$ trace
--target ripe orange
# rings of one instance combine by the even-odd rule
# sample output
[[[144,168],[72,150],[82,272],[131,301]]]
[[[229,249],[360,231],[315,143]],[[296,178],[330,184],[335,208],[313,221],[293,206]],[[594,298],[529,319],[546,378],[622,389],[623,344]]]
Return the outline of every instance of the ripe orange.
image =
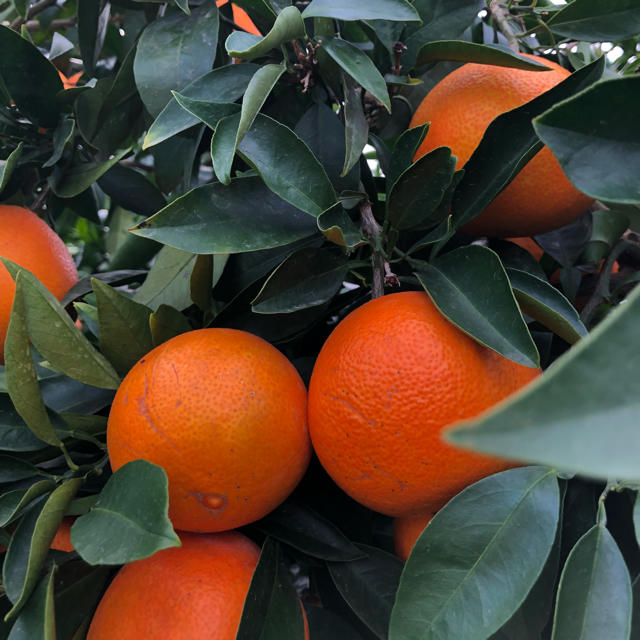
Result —
[[[393,524],[393,536],[396,555],[405,563],[417,539],[435,514],[432,510],[415,514],[411,514],[396,518]]]
[[[31,272],[60,300],[65,294],[78,280],[78,274],[73,259],[63,242],[48,225],[34,213],[25,208],[9,205],[0,205],[0,257],[8,258]],[[2,263],[0,263],[0,364],[4,364],[4,342],[9,322],[15,291],[15,283]]]
[[[504,112],[518,107],[550,89],[571,74],[556,63],[529,54],[529,57],[548,66],[552,70],[540,72],[469,63],[450,73],[429,92],[416,111],[411,122],[410,127],[431,122],[427,136],[417,151],[415,159],[440,146],[449,146],[458,159],[457,168],[464,166],[481,139],[490,122]],[[500,236],[528,236],[553,230],[576,219],[589,207],[593,200],[576,189],[565,176],[558,162],[548,148],[544,147],[478,217],[463,227],[464,231],[477,235]]]
[[[424,292],[401,292],[367,302],[342,320],[326,341],[315,364],[309,388],[309,425],[313,446],[323,466],[338,485],[353,498],[372,509],[394,517],[424,510],[436,510],[469,484],[510,466],[509,462],[455,448],[441,440],[442,429],[456,421],[474,416],[495,404],[537,376],[540,370],[522,366],[481,345],[458,329],[441,314]]]
[[[235,4],[232,4],[233,19],[236,25],[242,29],[254,35],[260,36],[262,35],[253,22],[245,10]],[[217,6],[221,6],[227,3],[230,0],[217,0]]]
[[[68,77],[60,71],[58,71],[60,78],[63,83],[63,87],[66,91],[66,89],[75,88],[79,79],[83,75],[82,71],[76,73]]]
[[[164,467],[169,479],[170,517],[176,528],[191,531],[219,531],[234,528],[261,518],[282,502],[296,486],[307,468],[311,449],[306,419],[306,389],[296,369],[277,349],[257,336],[239,330],[215,328],[193,331],[178,336],[159,346],[144,357],[130,370],[117,391],[108,420],[107,443],[113,471],[132,460],[141,458]]]
[[[51,543],[50,548],[55,550],[69,552],[74,551],[74,545],[71,543],[70,532],[72,526],[75,521],[75,517],[68,516],[63,518],[56,533],[54,538]]]
[[[182,546],[160,551],[148,558],[131,563],[123,567],[109,586],[96,611],[87,636],[88,640],[208,640],[235,640],[245,599],[259,555],[259,548],[247,538],[236,532],[202,535],[180,532]]]

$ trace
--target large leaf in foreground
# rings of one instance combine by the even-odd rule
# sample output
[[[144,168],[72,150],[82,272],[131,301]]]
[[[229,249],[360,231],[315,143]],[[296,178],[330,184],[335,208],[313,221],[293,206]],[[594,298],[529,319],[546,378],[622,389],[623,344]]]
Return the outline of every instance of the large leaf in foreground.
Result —
[[[168,484],[166,474],[162,468],[143,460],[136,460],[126,464],[115,472],[103,488],[97,501],[89,513],[79,518],[74,524],[71,531],[72,544],[84,560],[90,564],[120,564],[147,557],[159,550],[181,545],[168,518]]]
[[[637,178],[637,168],[640,164],[640,129],[637,125],[637,105],[640,101],[640,76],[627,76],[597,83],[573,98],[555,106],[534,120],[535,131],[556,156],[565,173],[578,189],[597,199],[626,204],[640,204],[640,185]]]
[[[510,458],[545,464],[605,480],[611,477],[640,482],[640,471],[636,454],[640,445],[640,433],[638,429],[638,414],[640,410],[640,342],[637,338],[637,319],[640,314],[640,288],[637,288],[619,308],[614,311],[585,338],[557,360],[552,367],[526,389],[486,414],[449,433],[447,438],[458,445]]]
[[[559,489],[554,473],[543,468],[531,467],[510,470],[486,478],[470,486],[448,503],[431,521],[416,543],[404,569],[391,618],[389,640],[463,638],[467,640],[484,640],[503,625],[519,607],[540,574],[554,541],[559,513]]]

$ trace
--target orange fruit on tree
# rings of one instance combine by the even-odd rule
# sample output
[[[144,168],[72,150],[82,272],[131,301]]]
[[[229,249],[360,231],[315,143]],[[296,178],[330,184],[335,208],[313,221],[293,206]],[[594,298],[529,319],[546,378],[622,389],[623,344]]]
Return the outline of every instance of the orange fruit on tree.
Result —
[[[219,531],[234,528],[259,519],[279,505],[298,484],[307,467],[311,450],[306,417],[306,389],[297,371],[285,356],[266,341],[245,331],[216,328],[192,331],[175,337],[151,351],[130,370],[116,393],[108,420],[107,445],[113,471],[132,460],[145,459],[164,468],[169,479],[169,515],[176,528],[191,531]]]
[[[337,325],[323,346],[314,367],[309,388],[309,426],[313,445],[320,461],[333,480],[350,496],[367,507],[391,516],[398,516],[425,510],[436,510],[469,484],[511,466],[509,462],[456,448],[440,439],[443,429],[456,421],[474,416],[495,404],[537,376],[541,370],[520,365],[479,344],[447,320],[424,292],[400,292],[373,299],[352,312]]]
[[[449,146],[457,157],[457,169],[463,167],[479,143],[488,125],[500,114],[520,106],[547,91],[571,74],[557,63],[535,56],[523,54],[549,67],[550,71],[529,71],[504,67],[471,63],[463,65],[449,74],[430,91],[416,110],[410,125],[412,127],[430,122],[428,134],[415,155],[415,160],[437,147]],[[526,165],[508,186],[494,199],[482,213],[463,227],[464,231],[472,234],[503,237],[510,236],[529,236],[553,230],[575,220],[589,207],[593,200],[576,189],[566,177],[552,152],[545,146]]]
[[[528,252],[538,263],[544,254],[544,250],[541,246],[537,244],[533,238],[529,237],[517,237],[515,238],[505,238],[509,241],[517,245]]]
[[[78,280],[78,274],[73,259],[61,238],[42,220],[34,213],[25,208],[11,205],[0,205],[0,257],[7,258],[33,273],[57,299],[61,300],[66,293]],[[15,291],[15,283],[4,265],[0,262],[0,364],[4,364],[4,343],[9,322]]]
[[[245,10],[233,3],[232,4],[233,20],[238,27],[254,35],[260,36],[262,35]],[[217,0],[217,6],[221,6],[228,3],[229,0]]]
[[[393,536],[396,555],[404,562],[407,560],[416,541],[424,529],[429,523],[435,514],[435,512],[430,510],[403,516],[394,519],[393,526]]]

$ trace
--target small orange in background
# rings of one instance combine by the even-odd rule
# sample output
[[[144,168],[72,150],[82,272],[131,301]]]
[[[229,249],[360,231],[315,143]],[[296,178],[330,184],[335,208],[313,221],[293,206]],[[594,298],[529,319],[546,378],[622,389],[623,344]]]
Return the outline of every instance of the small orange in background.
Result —
[[[7,258],[33,273],[58,300],[62,299],[66,293],[78,280],[78,274],[73,259],[61,238],[42,220],[34,213],[26,208],[10,205],[0,205],[0,257]],[[4,364],[4,343],[8,327],[15,290],[15,283],[4,265],[0,263],[0,364]]]
[[[351,313],[338,324],[325,343],[315,364],[309,387],[309,426],[313,445],[320,461],[333,480],[348,494],[363,505],[390,516],[399,516],[426,510],[436,510],[467,486],[484,477],[513,466],[507,461],[455,448],[441,439],[442,430],[457,421],[477,415],[500,401],[536,377],[541,370],[520,365],[479,344],[447,320],[424,292],[401,292],[371,300]]]
[[[107,445],[113,471],[132,460],[145,459],[164,468],[169,480],[169,515],[176,529],[191,531],[223,531],[260,519],[281,503],[298,484],[308,466],[311,450],[306,417],[306,389],[297,371],[284,355],[266,341],[245,331],[215,328],[188,332],[171,339],[144,356],[129,372],[116,393],[108,420]]]
[[[232,4],[233,17],[236,25],[245,31],[254,35],[260,36],[262,35],[253,22],[245,10],[235,4]],[[218,7],[228,3],[229,0],[217,0],[216,4]]]
[[[396,555],[404,562],[407,560],[416,541],[422,532],[436,513],[430,510],[428,511],[399,517],[394,520],[393,527],[393,535]]]
[[[415,155],[415,160],[439,146],[448,146],[458,159],[457,168],[462,168],[480,142],[487,127],[500,114],[520,106],[547,91],[570,75],[568,71],[556,63],[537,56],[521,54],[549,67],[550,71],[530,71],[498,66],[468,63],[451,72],[428,93],[413,116],[410,127],[431,123],[426,137]],[[564,174],[556,158],[548,148],[544,146],[527,164],[514,179],[487,207],[480,215],[463,227],[464,231],[471,234],[502,237],[535,235],[556,229],[576,219],[589,208],[594,200],[576,189]]]
[[[76,73],[68,77],[60,71],[58,71],[61,81],[62,79],[64,89],[75,88],[79,79],[83,75],[82,71]]]

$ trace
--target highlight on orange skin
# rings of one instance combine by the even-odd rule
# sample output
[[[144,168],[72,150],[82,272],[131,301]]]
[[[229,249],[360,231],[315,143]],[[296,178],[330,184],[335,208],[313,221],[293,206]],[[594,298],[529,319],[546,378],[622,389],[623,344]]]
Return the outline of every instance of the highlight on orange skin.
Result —
[[[245,31],[254,35],[261,36],[262,35],[249,16],[243,9],[232,3],[233,18],[236,25]],[[219,7],[228,3],[229,0],[217,0],[216,4]]]

